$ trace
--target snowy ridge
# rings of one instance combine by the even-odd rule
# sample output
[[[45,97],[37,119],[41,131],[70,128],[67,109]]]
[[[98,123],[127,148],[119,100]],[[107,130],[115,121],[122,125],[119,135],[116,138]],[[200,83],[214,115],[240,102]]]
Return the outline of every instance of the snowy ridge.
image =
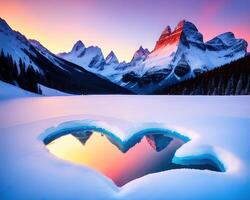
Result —
[[[119,62],[113,50],[105,59],[102,52],[99,47],[95,46],[86,47],[81,40],[77,41],[70,52],[66,53],[61,53],[56,56],[36,40],[28,40],[21,34],[12,30],[4,20],[0,18],[0,48],[6,56],[10,54],[17,65],[20,59],[24,62],[26,68],[32,67],[37,72],[42,75],[49,70],[48,67],[53,66],[53,78],[57,79],[55,71],[64,70],[60,73],[68,77],[73,69],[75,76],[79,77],[79,73],[91,72],[97,78],[108,79],[103,82],[113,82],[114,87],[120,86],[125,88],[124,91],[131,91],[138,94],[154,94],[155,91],[172,85],[207,71],[239,59],[247,55],[247,42],[242,39],[236,39],[233,33],[229,32],[220,35],[207,42],[203,42],[203,37],[194,24],[190,22],[183,20],[172,30],[169,26],[166,27],[159,38],[154,48],[151,52],[146,48],[140,47],[134,54],[130,62]],[[20,68],[16,70],[20,73]],[[79,80],[78,84],[83,83]],[[89,87],[93,87],[92,83]]]
[[[247,55],[247,42],[242,39],[236,39],[233,33],[230,32],[222,34],[209,41],[205,42],[203,40],[203,36],[198,30],[196,26],[190,22],[183,20],[182,19],[172,31],[169,25],[166,27],[157,41],[153,51],[149,52],[148,49],[141,47],[134,53],[133,57],[129,63],[118,63],[116,58],[112,52],[103,62],[102,52],[94,52],[91,56],[82,54],[80,59],[78,53],[72,51],[68,53],[60,54],[61,57],[79,65],[90,71],[107,78],[112,81],[137,93],[144,94],[153,93],[155,90],[165,86],[171,85],[212,69],[239,59]],[[93,59],[95,64],[94,67],[90,64]],[[113,58],[115,62],[110,63],[110,58]],[[84,62],[85,58],[88,62]]]
[[[67,53],[59,53],[58,56],[62,58],[78,65],[83,66],[86,70],[86,67],[93,68],[93,69],[100,68],[103,62],[104,63],[105,61],[103,55],[103,54],[100,48],[96,46],[85,47],[85,45],[79,39],[73,47],[71,51]]]
[[[6,21],[1,18],[0,19],[0,51],[3,51],[5,55],[11,55],[13,59],[16,63],[18,63],[20,59],[25,63],[26,67],[32,65],[34,69],[38,72],[43,73],[37,65],[32,61],[30,59],[26,52],[27,50],[28,52],[31,47],[32,49],[32,46],[27,39],[27,38],[18,32],[12,30],[8,24],[7,25]],[[34,52],[33,55],[35,56]]]

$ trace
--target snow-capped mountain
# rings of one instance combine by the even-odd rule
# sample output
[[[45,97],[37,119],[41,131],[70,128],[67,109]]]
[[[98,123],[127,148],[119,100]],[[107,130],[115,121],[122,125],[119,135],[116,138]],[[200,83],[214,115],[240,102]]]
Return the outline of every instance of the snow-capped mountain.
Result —
[[[148,49],[141,47],[134,53],[133,57],[129,63],[118,63],[117,59],[113,52],[110,53],[104,61],[101,51],[95,52],[91,57],[83,53],[79,56],[80,53],[71,52],[65,55],[72,55],[68,57],[60,53],[60,57],[77,64],[81,66],[85,69],[105,77],[112,81],[137,93],[152,93],[159,88],[174,84],[196,75],[239,59],[247,55],[247,42],[242,39],[236,39],[233,33],[229,32],[220,35],[207,42],[203,42],[203,36],[198,30],[195,25],[188,21],[182,20],[178,24],[172,31],[169,25],[164,30],[156,43],[154,48],[150,53]],[[95,67],[94,69],[90,64],[94,58]],[[83,44],[81,52],[85,48]],[[90,62],[84,62],[84,60],[88,60]]]
[[[26,52],[33,48],[33,47],[29,42],[25,36],[16,31],[13,31],[10,26],[6,23],[6,21],[0,18],[0,51],[3,51],[6,56],[7,54],[11,55],[14,62],[18,63],[20,59],[24,62],[27,70],[28,65],[32,65],[34,70],[40,73],[42,73],[41,69],[29,58],[29,54],[28,56]],[[30,51],[31,55],[35,56],[35,52]],[[18,67],[18,72],[20,72],[20,70]]]
[[[41,93],[40,85],[50,88],[57,89],[64,92],[75,94],[102,94],[125,93],[131,93],[127,90],[117,85],[90,72],[75,64],[71,63],[56,56],[43,46],[37,40],[29,40],[19,32],[13,31],[6,21],[0,18],[0,79],[6,82],[10,83],[26,90],[38,93]],[[78,51],[83,47],[79,45],[74,47],[73,51]],[[89,48],[87,52],[92,52],[90,51],[95,48]]]
[[[146,58],[150,53],[148,49],[146,48],[144,49],[141,45],[140,47],[134,54],[132,59],[130,63],[133,65],[134,65],[138,62],[143,60],[146,59]]]
[[[4,20],[0,19],[0,45],[1,57],[6,63],[11,64],[10,69],[1,68],[0,75],[6,79],[5,81],[19,86],[37,92],[39,88],[39,84],[61,90],[70,93],[114,93],[110,89],[120,93],[127,93],[127,89],[140,94],[149,94],[153,93],[157,90],[167,87],[199,74],[239,59],[247,55],[247,42],[242,39],[236,39],[233,33],[229,32],[220,35],[207,42],[203,42],[203,36],[198,30],[195,25],[190,22],[183,20],[171,31],[170,25],[166,27],[157,41],[155,47],[151,52],[146,48],[140,47],[134,54],[130,62],[119,62],[114,52],[112,50],[106,58],[104,58],[102,51],[99,47],[95,46],[86,47],[81,40],[77,41],[70,52],[55,55],[37,41],[28,39],[18,32],[12,30]],[[119,85],[126,88],[123,90]],[[23,77],[21,80],[16,77]],[[6,76],[6,70],[9,71]],[[24,78],[29,75],[30,78]],[[28,84],[26,80],[30,81]]]
[[[203,36],[191,22],[185,21],[181,21],[172,32],[169,26],[167,26],[156,43],[154,50],[149,54],[145,60],[139,63],[129,72],[123,76],[128,83],[135,82],[131,87],[136,91],[144,93],[152,92],[157,88],[164,86],[173,84],[191,77],[195,76],[200,73],[231,62],[247,55],[247,41],[240,39],[236,39],[232,33],[224,33],[207,42],[203,42]],[[130,77],[132,81],[129,80]]]
[[[118,64],[119,62],[116,56],[112,50],[108,55],[105,60],[106,64],[110,64],[115,63],[113,64]]]
[[[97,69],[102,66],[105,62],[103,54],[100,48],[96,46],[85,47],[85,45],[79,39],[73,47],[71,51],[67,53],[59,53],[58,56],[73,63],[77,64],[84,67],[85,68],[87,67]]]

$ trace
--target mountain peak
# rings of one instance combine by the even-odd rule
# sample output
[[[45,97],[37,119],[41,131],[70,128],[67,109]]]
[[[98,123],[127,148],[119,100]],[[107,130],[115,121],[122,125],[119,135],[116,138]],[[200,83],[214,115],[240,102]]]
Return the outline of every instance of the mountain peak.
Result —
[[[199,42],[197,43],[203,42],[203,38],[202,34],[200,34],[198,30],[194,24],[190,22],[185,20],[181,20],[177,25],[172,33],[171,30],[169,26],[167,26],[156,43],[156,45],[153,51],[163,48],[169,45],[178,45],[180,41],[187,44],[186,41]]]
[[[85,46],[81,40],[78,40],[75,44],[72,49],[72,51],[79,51],[81,49],[85,49]]]
[[[164,30],[162,33],[162,35],[167,35],[168,37],[171,33],[171,27],[168,25]]]
[[[106,58],[107,59],[105,59],[107,64],[116,63],[118,63],[119,62],[116,56],[113,51],[111,51]]]
[[[183,28],[187,21],[183,19],[183,20],[180,21],[177,25],[174,30],[176,31],[178,29],[183,29]]]
[[[144,51],[144,49],[141,45],[137,51]]]
[[[233,39],[231,38],[235,39],[235,37],[234,33],[230,32],[226,32],[224,33],[223,33],[217,36],[217,38],[224,39]]]
[[[1,25],[8,26],[7,22],[2,18],[0,16],[0,25],[3,26]]]
[[[146,56],[150,53],[148,49],[146,48],[144,49],[141,45],[138,50],[135,52],[131,61],[131,62],[142,59],[143,58],[148,57]]]
[[[9,26],[5,20],[0,17],[0,30],[11,30],[10,26]]]
[[[164,29],[164,30],[161,35],[159,39],[159,41],[163,41],[164,40],[171,35],[171,29],[169,25]]]
[[[114,56],[115,56],[114,52],[111,50],[112,51],[108,54]]]

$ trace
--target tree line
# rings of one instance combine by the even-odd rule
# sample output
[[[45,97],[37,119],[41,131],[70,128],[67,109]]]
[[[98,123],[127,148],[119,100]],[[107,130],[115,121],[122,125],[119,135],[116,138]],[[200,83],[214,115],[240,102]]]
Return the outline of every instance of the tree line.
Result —
[[[250,95],[250,57],[249,55],[245,57],[238,60],[225,65],[206,72],[199,75],[194,78],[189,79],[177,84],[162,89],[157,91],[156,94],[179,95]]]
[[[17,63],[13,60],[12,56],[8,54],[6,56],[3,51],[4,50],[1,50],[0,57],[0,80],[18,86],[23,89],[36,93],[40,94],[42,92],[41,91],[37,83],[38,83],[39,79],[39,72],[35,71],[33,67],[30,65],[25,64],[20,58],[18,63]]]

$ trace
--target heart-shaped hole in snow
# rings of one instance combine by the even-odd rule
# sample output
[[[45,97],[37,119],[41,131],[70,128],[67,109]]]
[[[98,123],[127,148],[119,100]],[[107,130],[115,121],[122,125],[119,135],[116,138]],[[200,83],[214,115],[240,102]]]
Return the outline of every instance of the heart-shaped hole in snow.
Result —
[[[94,169],[99,171],[114,182],[118,187],[122,186],[132,180],[139,178],[148,174],[160,172],[169,170],[182,168],[205,169],[216,171],[223,171],[213,160],[205,158],[201,164],[183,165],[173,163],[172,160],[177,149],[187,142],[179,138],[159,133],[151,133],[140,137],[126,148],[122,148],[109,136],[99,132],[88,131],[84,130],[84,131],[69,132],[67,133],[52,139],[51,138],[45,143],[50,152],[58,157],[69,161],[86,165]]]

